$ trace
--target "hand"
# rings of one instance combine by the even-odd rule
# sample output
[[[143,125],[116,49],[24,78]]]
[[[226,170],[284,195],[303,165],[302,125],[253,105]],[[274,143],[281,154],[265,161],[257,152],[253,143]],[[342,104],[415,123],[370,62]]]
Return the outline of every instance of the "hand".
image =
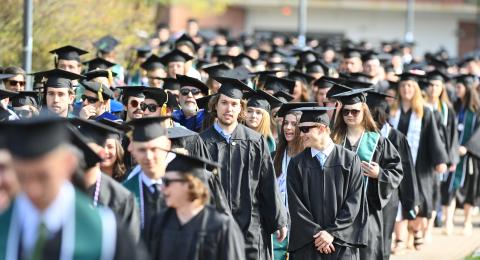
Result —
[[[444,163],[443,163],[436,165],[435,170],[438,173],[443,173],[447,171],[447,165]]]
[[[313,236],[315,240],[314,241],[315,246],[319,252],[323,253],[328,254],[335,250],[332,244],[334,239],[335,238],[326,231],[321,231],[319,232]],[[332,247],[329,246],[332,245]]]
[[[276,235],[277,233],[277,241],[280,242],[281,242],[286,238],[288,230],[287,227],[282,227],[281,229],[277,230]]]
[[[449,172],[452,172],[456,170],[456,164],[454,164],[449,167]]]
[[[369,163],[364,161],[363,160],[361,165],[364,175],[367,176],[371,178],[378,179],[379,174],[380,170],[378,163],[374,162]]]
[[[464,156],[467,152],[467,150],[465,146],[461,146],[458,148],[458,152],[460,156]]]
[[[92,105],[86,105],[81,109],[79,114],[80,118],[84,119],[88,119],[96,115],[96,108]]]

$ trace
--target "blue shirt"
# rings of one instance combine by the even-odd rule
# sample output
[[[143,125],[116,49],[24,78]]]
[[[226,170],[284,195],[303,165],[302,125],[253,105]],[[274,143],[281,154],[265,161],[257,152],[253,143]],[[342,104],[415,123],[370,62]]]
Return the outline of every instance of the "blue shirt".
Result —
[[[228,142],[226,143],[230,143],[230,141],[232,134],[230,134],[226,132],[221,128],[217,122],[215,122],[213,126],[216,131]]]
[[[182,110],[175,110],[172,114],[173,120],[179,123],[183,126],[187,128],[192,131],[199,132],[201,131],[203,120],[205,116],[205,112],[202,108],[195,116],[193,116],[187,119],[184,114]]]

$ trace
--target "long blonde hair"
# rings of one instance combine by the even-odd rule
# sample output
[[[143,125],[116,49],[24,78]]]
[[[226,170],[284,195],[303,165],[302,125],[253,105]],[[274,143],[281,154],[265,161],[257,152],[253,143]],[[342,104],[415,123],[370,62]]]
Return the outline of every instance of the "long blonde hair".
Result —
[[[401,81],[398,88],[402,88],[402,84],[406,84],[407,82],[411,83],[414,87],[415,89],[415,93],[412,99],[411,103],[412,111],[420,118],[422,118],[424,113],[424,106],[425,102],[422,95],[419,85],[416,81],[410,80],[404,80],[406,81]],[[401,104],[401,100],[400,91],[397,91],[397,98],[393,103],[391,109],[391,115],[393,116],[400,108]]]
[[[271,120],[269,112],[261,108],[262,118],[259,124],[254,130],[261,134],[264,138],[268,139],[269,137],[273,139],[273,135],[271,129]]]
[[[337,144],[341,144],[344,140],[346,136],[347,132],[347,128],[348,128],[340,112],[339,114],[339,118],[335,120],[333,133],[332,136],[333,141]],[[363,118],[361,123],[365,130],[371,132],[378,132],[378,129],[374,120],[366,103],[362,103]],[[343,105],[342,108],[343,110]]]

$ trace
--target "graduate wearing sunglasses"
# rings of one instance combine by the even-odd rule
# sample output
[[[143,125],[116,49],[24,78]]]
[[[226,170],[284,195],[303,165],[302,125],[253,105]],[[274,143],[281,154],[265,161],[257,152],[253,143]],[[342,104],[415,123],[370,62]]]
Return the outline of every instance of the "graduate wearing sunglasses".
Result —
[[[360,158],[369,210],[368,220],[368,247],[360,249],[360,259],[384,259],[384,245],[386,238],[384,238],[382,233],[383,227],[382,209],[386,206],[395,190],[398,188],[403,177],[403,173],[401,161],[399,153],[388,139],[381,136],[366,103],[366,92],[373,88],[360,88],[341,93],[334,96],[342,103],[342,108],[334,126],[333,137],[334,142],[356,153]]]
[[[203,109],[199,109],[195,100],[202,97],[208,95],[208,87],[202,82],[194,78],[186,76],[181,75],[177,75],[177,79],[180,84],[180,88],[179,103],[181,109],[173,112],[172,116],[174,120],[189,129],[196,132],[200,132],[205,113]]]

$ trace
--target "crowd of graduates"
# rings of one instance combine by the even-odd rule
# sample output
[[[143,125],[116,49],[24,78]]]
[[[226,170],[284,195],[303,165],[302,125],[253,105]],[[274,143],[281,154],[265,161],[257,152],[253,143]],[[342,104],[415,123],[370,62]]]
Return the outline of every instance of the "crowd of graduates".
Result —
[[[117,60],[117,47],[122,42],[109,34],[93,42],[93,55],[72,43],[51,51],[54,67],[28,75],[19,67],[4,64],[0,71],[0,237],[0,259],[266,259],[389,259],[391,254],[403,254],[409,250],[419,250],[432,241],[432,227],[442,227],[445,236],[454,233],[453,217],[456,208],[464,208],[462,235],[469,236],[473,230],[472,216],[479,205],[480,193],[479,91],[480,53],[472,52],[461,58],[451,57],[446,50],[432,50],[421,56],[415,54],[415,44],[410,42],[386,41],[375,47],[369,42],[356,42],[345,39],[307,39],[307,46],[300,48],[296,37],[280,34],[230,36],[227,30],[218,30],[215,35],[203,35],[196,20],[190,19],[184,31],[173,34],[166,25],[160,24],[155,35],[136,49],[136,57],[127,61]],[[33,86],[26,86],[26,76],[33,77]]]

